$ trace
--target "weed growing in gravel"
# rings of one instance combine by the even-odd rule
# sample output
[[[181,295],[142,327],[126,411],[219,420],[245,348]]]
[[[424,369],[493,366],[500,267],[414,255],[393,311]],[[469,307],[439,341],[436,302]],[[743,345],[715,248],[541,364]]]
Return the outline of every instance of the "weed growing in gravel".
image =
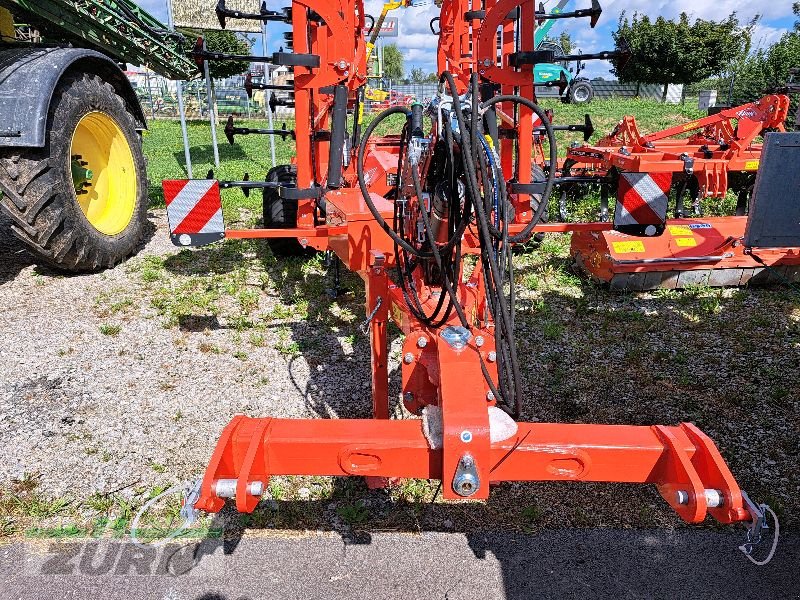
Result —
[[[259,293],[255,290],[250,288],[246,288],[238,292],[237,299],[241,310],[249,314],[258,308]]]
[[[110,336],[117,336],[121,331],[121,326],[116,324],[100,324],[99,330],[103,335]]]
[[[255,332],[250,334],[249,341],[252,346],[258,347],[262,347],[266,346],[267,342],[266,337],[260,333]]]
[[[291,318],[294,314],[293,307],[282,304],[277,304],[269,310],[263,317],[264,321],[270,322],[283,320]]]
[[[205,353],[220,354],[223,352],[219,346],[212,344],[208,342],[201,342],[198,346],[199,351]]]
[[[294,357],[299,355],[301,351],[299,343],[291,339],[291,331],[286,327],[281,327],[278,331],[278,336],[279,340],[276,348],[281,355]]]
[[[143,259],[139,268],[139,275],[143,282],[150,283],[161,280],[164,275],[164,261],[161,257],[153,256],[148,256]]]
[[[101,494],[96,492],[89,497],[85,502],[86,506],[92,510],[99,513],[106,513],[114,506],[114,500],[112,496],[107,494]]]
[[[254,322],[249,316],[240,314],[229,318],[230,325],[235,331],[240,332],[252,329],[254,326]]]
[[[422,479],[402,479],[398,485],[391,488],[390,493],[395,500],[415,503],[420,502],[429,502],[433,500],[439,486],[430,481]]]
[[[532,533],[535,528],[534,526],[539,523],[543,516],[543,512],[536,502],[523,508],[520,515],[522,520],[522,530],[528,533]]]
[[[360,525],[366,522],[369,518],[369,511],[362,501],[361,500],[351,503],[342,503],[337,506],[336,511],[337,515],[346,523],[352,527]]]
[[[220,313],[217,304],[220,295],[218,289],[209,281],[200,277],[193,277],[174,287],[166,286],[155,290],[151,303],[158,312],[160,316],[165,317],[165,327],[173,327],[177,325],[182,317],[195,317],[199,315],[211,315],[215,316]]]
[[[564,326],[560,323],[552,320],[548,320],[543,323],[542,327],[542,331],[545,338],[549,340],[553,340],[560,339],[563,334],[565,330]]]

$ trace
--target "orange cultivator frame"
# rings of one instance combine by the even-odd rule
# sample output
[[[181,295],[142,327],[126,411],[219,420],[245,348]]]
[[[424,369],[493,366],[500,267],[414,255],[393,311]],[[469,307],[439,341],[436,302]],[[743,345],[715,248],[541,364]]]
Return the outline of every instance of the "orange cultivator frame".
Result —
[[[296,183],[164,181],[164,189],[173,240],[177,245],[200,245],[223,238],[298,238],[302,245],[332,252],[365,282],[367,325],[371,348],[372,419],[292,419],[235,417],[223,431],[204,476],[185,508],[216,512],[232,497],[239,512],[253,512],[273,475],[363,476],[378,486],[395,477],[441,479],[444,499],[486,500],[492,483],[507,481],[591,481],[654,484],[668,504],[687,522],[700,522],[709,514],[722,523],[750,522],[749,541],[758,542],[764,525],[764,507],[753,504],[739,487],[713,442],[692,424],[646,426],[518,423],[520,387],[508,378],[513,335],[507,310],[496,307],[506,296],[496,265],[512,244],[535,231],[572,231],[588,240],[614,234],[609,223],[549,224],[537,221],[547,203],[528,157],[541,150],[540,128],[550,137],[551,163],[555,167],[555,137],[543,111],[533,103],[532,69],[543,57],[529,46],[537,19],[544,17],[530,0],[443,0],[439,52],[440,70],[452,74],[449,91],[440,90],[430,131],[423,132],[423,107],[390,109],[371,124],[361,141],[346,149],[343,139],[347,107],[355,103],[354,130],[361,126],[358,102],[366,71],[363,39],[364,14],[361,0],[339,0],[322,11],[313,0],[294,0],[291,11],[296,58],[280,60],[296,64],[294,85],[297,122]],[[277,188],[280,199],[297,202],[297,225],[287,229],[223,230],[220,188]],[[443,149],[455,139],[449,127],[459,128],[464,156],[484,159],[481,188],[497,194],[506,180],[513,214],[497,202],[491,210],[471,200],[474,213],[455,205],[468,206],[467,193],[456,203],[457,186],[441,192],[443,186],[456,180],[454,161]],[[402,400],[415,419],[390,420],[388,328],[391,319],[402,332]],[[471,115],[490,114],[494,130],[473,137],[481,146],[473,146],[464,123],[461,94],[470,89]],[[406,115],[403,136],[369,137],[373,128],[394,112]],[[623,139],[635,139],[650,166],[665,160],[666,150],[651,162],[652,149],[629,122]],[[626,152],[598,149],[608,161],[582,162],[581,169],[612,169],[614,160],[626,160]],[[432,232],[427,211],[459,232],[446,242]],[[490,212],[508,231],[489,239],[484,230]],[[484,266],[466,274],[459,256],[478,253]],[[598,18],[600,9],[595,0],[592,8],[558,16]],[[466,191],[471,184],[475,169],[461,171]],[[443,264],[437,247],[460,259]],[[437,183],[423,192],[420,173]],[[497,32],[507,53],[497,57]],[[514,37],[519,28],[526,33],[518,49]],[[451,307],[439,313],[446,291]],[[410,240],[431,251],[416,253]],[[221,58],[199,50],[201,60]],[[547,194],[556,173],[548,173]]]
[[[526,423],[502,422],[503,436],[496,433],[492,415],[497,415],[491,392],[481,372],[483,366],[492,371],[496,358],[493,327],[485,323],[470,331],[460,330],[454,319],[446,326],[432,330],[416,320],[408,311],[400,290],[388,275],[394,263],[392,242],[369,215],[357,190],[342,189],[328,195],[328,215],[333,224],[324,231],[326,242],[348,268],[360,274],[366,282],[366,311],[370,316],[373,419],[292,419],[235,417],[223,431],[203,479],[195,507],[212,513],[220,510],[227,498],[235,498],[237,511],[254,511],[272,475],[363,476],[373,478],[411,477],[442,480],[445,499],[487,499],[491,483],[506,481],[594,481],[656,484],[662,496],[686,522],[697,523],[709,514],[721,523],[756,522],[761,510],[746,499],[712,440],[693,425],[650,426]],[[390,318],[405,334],[402,356],[403,401],[407,409],[422,419],[389,420],[388,323]],[[458,290],[467,314],[481,314],[485,302],[479,269]],[[373,199],[386,217],[391,213],[391,202],[377,196]],[[559,225],[543,225],[542,229],[561,229]],[[433,303],[434,290],[429,290],[427,302]]]
[[[362,254],[360,241],[367,240],[379,248],[384,237],[356,214],[347,224],[347,244],[339,257],[351,268],[355,266],[366,282],[372,353],[372,385],[373,419],[288,419],[235,417],[223,432],[205,474],[196,508],[212,512],[220,511],[226,497],[235,496],[237,511],[252,512],[272,475],[318,475],[442,479],[445,499],[488,499],[490,483],[505,481],[594,481],[656,484],[662,496],[686,522],[700,522],[709,514],[722,523],[754,520],[750,507],[712,440],[688,422],[676,427],[649,426],[515,423],[502,439],[494,440],[491,393],[481,373],[481,365],[494,365],[493,333],[490,328],[476,328],[469,334],[451,326],[434,330],[424,327],[408,314],[402,296],[387,275],[387,252],[374,249]],[[402,355],[403,397],[406,408],[423,419],[389,420],[387,324],[390,318],[406,333]],[[467,313],[478,308],[484,300],[476,274],[460,290]],[[340,208],[349,202],[341,197]],[[427,412],[434,405],[441,411]]]
[[[745,215],[762,158],[763,146],[757,139],[769,131],[783,132],[790,99],[784,95],[768,95],[755,102],[723,110],[703,118],[647,135],[640,133],[633,116],[625,116],[611,133],[594,144],[569,148],[561,176],[604,177],[609,181],[639,174],[652,180],[666,178],[666,186],[676,190],[675,218],[662,223],[663,235],[628,235],[619,231],[583,231],[572,235],[571,253],[577,264],[595,279],[620,290],[647,290],[659,288],[680,288],[692,285],[735,286],[800,280],[800,247],[774,247],[760,250],[755,255],[744,243],[748,221]],[[704,198],[724,199],[730,188],[738,194],[737,216],[687,219],[682,196],[689,191],[695,204]],[[625,205],[626,199],[619,190],[617,201]]]

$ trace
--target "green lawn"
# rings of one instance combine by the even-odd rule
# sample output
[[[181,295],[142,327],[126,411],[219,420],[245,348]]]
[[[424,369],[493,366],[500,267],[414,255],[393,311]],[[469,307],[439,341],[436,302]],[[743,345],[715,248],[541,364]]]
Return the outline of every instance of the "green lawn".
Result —
[[[546,108],[553,108],[557,124],[582,123],[585,112],[591,115],[596,131],[592,139],[596,140],[609,132],[625,114],[635,114],[642,132],[653,131],[703,116],[693,105],[665,105],[651,100],[600,100],[581,106],[563,104],[558,101],[548,100],[541,104]],[[148,161],[151,201],[155,206],[164,205],[160,182],[163,178],[185,178],[183,147],[180,128],[178,121],[158,120],[150,122],[149,129],[144,138],[144,148]],[[258,135],[238,136],[235,145],[229,145],[223,133],[223,125],[217,126],[221,165],[215,172],[217,179],[240,180],[247,172],[253,180],[263,178],[271,166],[268,137]],[[213,168],[213,153],[210,128],[207,122],[191,121],[188,128],[195,177],[205,177],[209,169]],[[226,207],[239,206],[260,212],[260,194],[254,194],[247,200],[238,189],[225,192]],[[279,164],[288,163],[294,152],[294,142],[288,138],[285,142],[276,137],[276,156]],[[559,133],[562,153],[571,140],[582,139],[580,134]],[[236,121],[237,126],[266,127],[266,119]],[[295,124],[288,120],[287,127],[291,129]],[[282,121],[276,120],[275,127],[279,128]]]

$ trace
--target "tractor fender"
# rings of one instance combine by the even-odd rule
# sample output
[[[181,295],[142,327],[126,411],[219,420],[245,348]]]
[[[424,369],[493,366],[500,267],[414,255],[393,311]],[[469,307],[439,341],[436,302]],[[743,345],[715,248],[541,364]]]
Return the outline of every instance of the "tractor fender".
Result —
[[[0,147],[45,147],[48,115],[53,94],[59,82],[65,75],[77,73],[89,73],[97,75],[114,87],[117,94],[123,98],[139,129],[146,129],[146,119],[132,85],[118,65],[106,55],[89,49],[57,47],[53,48],[19,48],[0,51]]]

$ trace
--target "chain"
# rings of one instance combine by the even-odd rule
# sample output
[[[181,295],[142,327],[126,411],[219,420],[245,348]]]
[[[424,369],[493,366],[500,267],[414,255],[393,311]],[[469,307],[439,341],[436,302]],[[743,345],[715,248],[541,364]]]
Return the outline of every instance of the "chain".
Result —
[[[131,524],[130,537],[133,544],[141,548],[161,546],[182,534],[187,528],[197,521],[200,511],[194,507],[199,499],[202,477],[194,481],[189,481],[172,487],[152,498],[142,506],[135,516]],[[140,520],[152,507],[156,502],[165,497],[174,494],[181,494],[182,500],[182,506],[180,513],[183,521],[179,527],[160,540],[148,543],[140,541],[138,534]]]
[[[375,306],[367,318],[360,326],[360,330],[366,335],[369,331],[369,327],[377,312],[382,304],[382,297],[378,296]]]

